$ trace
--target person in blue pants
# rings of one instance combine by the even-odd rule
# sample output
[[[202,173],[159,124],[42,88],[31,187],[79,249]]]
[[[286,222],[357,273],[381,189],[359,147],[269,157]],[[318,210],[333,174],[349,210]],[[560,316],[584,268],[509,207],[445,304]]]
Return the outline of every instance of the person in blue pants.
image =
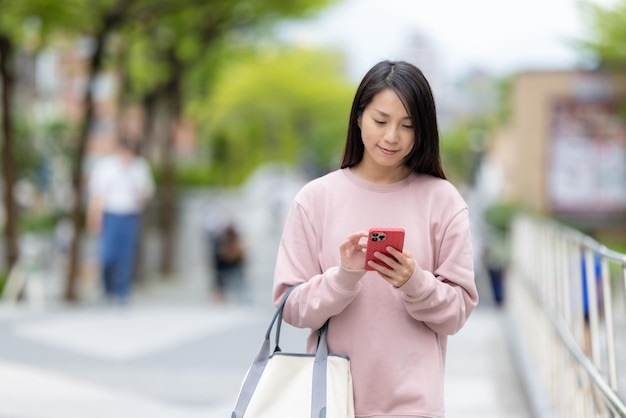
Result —
[[[129,295],[134,271],[140,228],[140,216],[136,214],[124,214],[104,213],[100,251],[100,257],[102,276],[105,293],[111,298],[117,297],[119,302],[126,303]]]
[[[89,201],[87,219],[89,230],[100,237],[100,267],[104,291],[107,299],[122,304],[128,303],[134,274],[141,223],[141,215],[148,200],[153,196],[155,187],[148,163],[136,153],[132,142],[121,140],[116,145],[114,152],[98,160],[92,169],[89,182]]]

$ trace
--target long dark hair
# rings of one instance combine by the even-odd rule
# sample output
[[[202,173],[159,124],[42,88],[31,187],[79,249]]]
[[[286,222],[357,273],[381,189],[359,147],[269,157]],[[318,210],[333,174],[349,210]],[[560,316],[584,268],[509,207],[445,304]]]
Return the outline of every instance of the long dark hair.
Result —
[[[386,60],[378,63],[369,70],[362,80],[356,92],[350,113],[346,144],[340,168],[352,167],[358,164],[363,158],[364,148],[358,121],[367,106],[380,91],[387,88],[392,89],[402,101],[411,119],[414,129],[415,144],[412,150],[406,157],[404,162],[413,172],[430,175],[444,179],[446,178],[442,167],[439,146],[439,137],[435,104],[430,85],[420,69],[409,63],[402,61],[390,61]]]

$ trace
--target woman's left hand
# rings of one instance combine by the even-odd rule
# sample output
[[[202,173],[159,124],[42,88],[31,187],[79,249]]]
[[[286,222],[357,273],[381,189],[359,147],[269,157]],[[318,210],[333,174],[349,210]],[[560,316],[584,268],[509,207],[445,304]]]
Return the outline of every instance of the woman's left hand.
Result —
[[[389,268],[385,267],[383,264],[371,262],[369,265],[377,271],[380,276],[396,288],[398,288],[405,284],[412,276],[415,270],[416,263],[411,253],[406,249],[402,252],[401,252],[391,246],[386,249],[392,257],[391,257],[379,252],[377,252],[373,255],[389,266]]]

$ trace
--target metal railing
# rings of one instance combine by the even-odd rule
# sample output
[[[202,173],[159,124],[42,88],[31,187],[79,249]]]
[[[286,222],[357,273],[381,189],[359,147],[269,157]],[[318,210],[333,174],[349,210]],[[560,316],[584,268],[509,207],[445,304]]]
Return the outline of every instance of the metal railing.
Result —
[[[524,216],[514,220],[510,239],[512,260],[507,278],[507,310],[514,323],[521,349],[528,353],[538,383],[550,410],[549,415],[566,418],[626,417],[626,255],[611,250],[584,234],[551,221]]]

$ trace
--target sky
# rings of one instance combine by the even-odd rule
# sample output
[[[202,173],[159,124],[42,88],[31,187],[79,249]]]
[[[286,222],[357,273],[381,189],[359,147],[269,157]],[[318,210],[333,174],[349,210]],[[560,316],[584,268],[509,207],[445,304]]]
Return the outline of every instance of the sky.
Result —
[[[567,41],[579,38],[585,35],[585,24],[576,0],[342,0],[314,18],[285,26],[285,33],[291,39],[302,44],[339,47],[346,52],[349,74],[358,79],[376,62],[382,59],[402,59],[406,56],[410,34],[418,32],[433,46],[440,67],[448,77],[455,77],[473,69],[481,69],[497,74],[536,69],[567,69],[579,63],[580,57]],[[617,0],[593,0],[594,3],[606,6],[613,4]]]

